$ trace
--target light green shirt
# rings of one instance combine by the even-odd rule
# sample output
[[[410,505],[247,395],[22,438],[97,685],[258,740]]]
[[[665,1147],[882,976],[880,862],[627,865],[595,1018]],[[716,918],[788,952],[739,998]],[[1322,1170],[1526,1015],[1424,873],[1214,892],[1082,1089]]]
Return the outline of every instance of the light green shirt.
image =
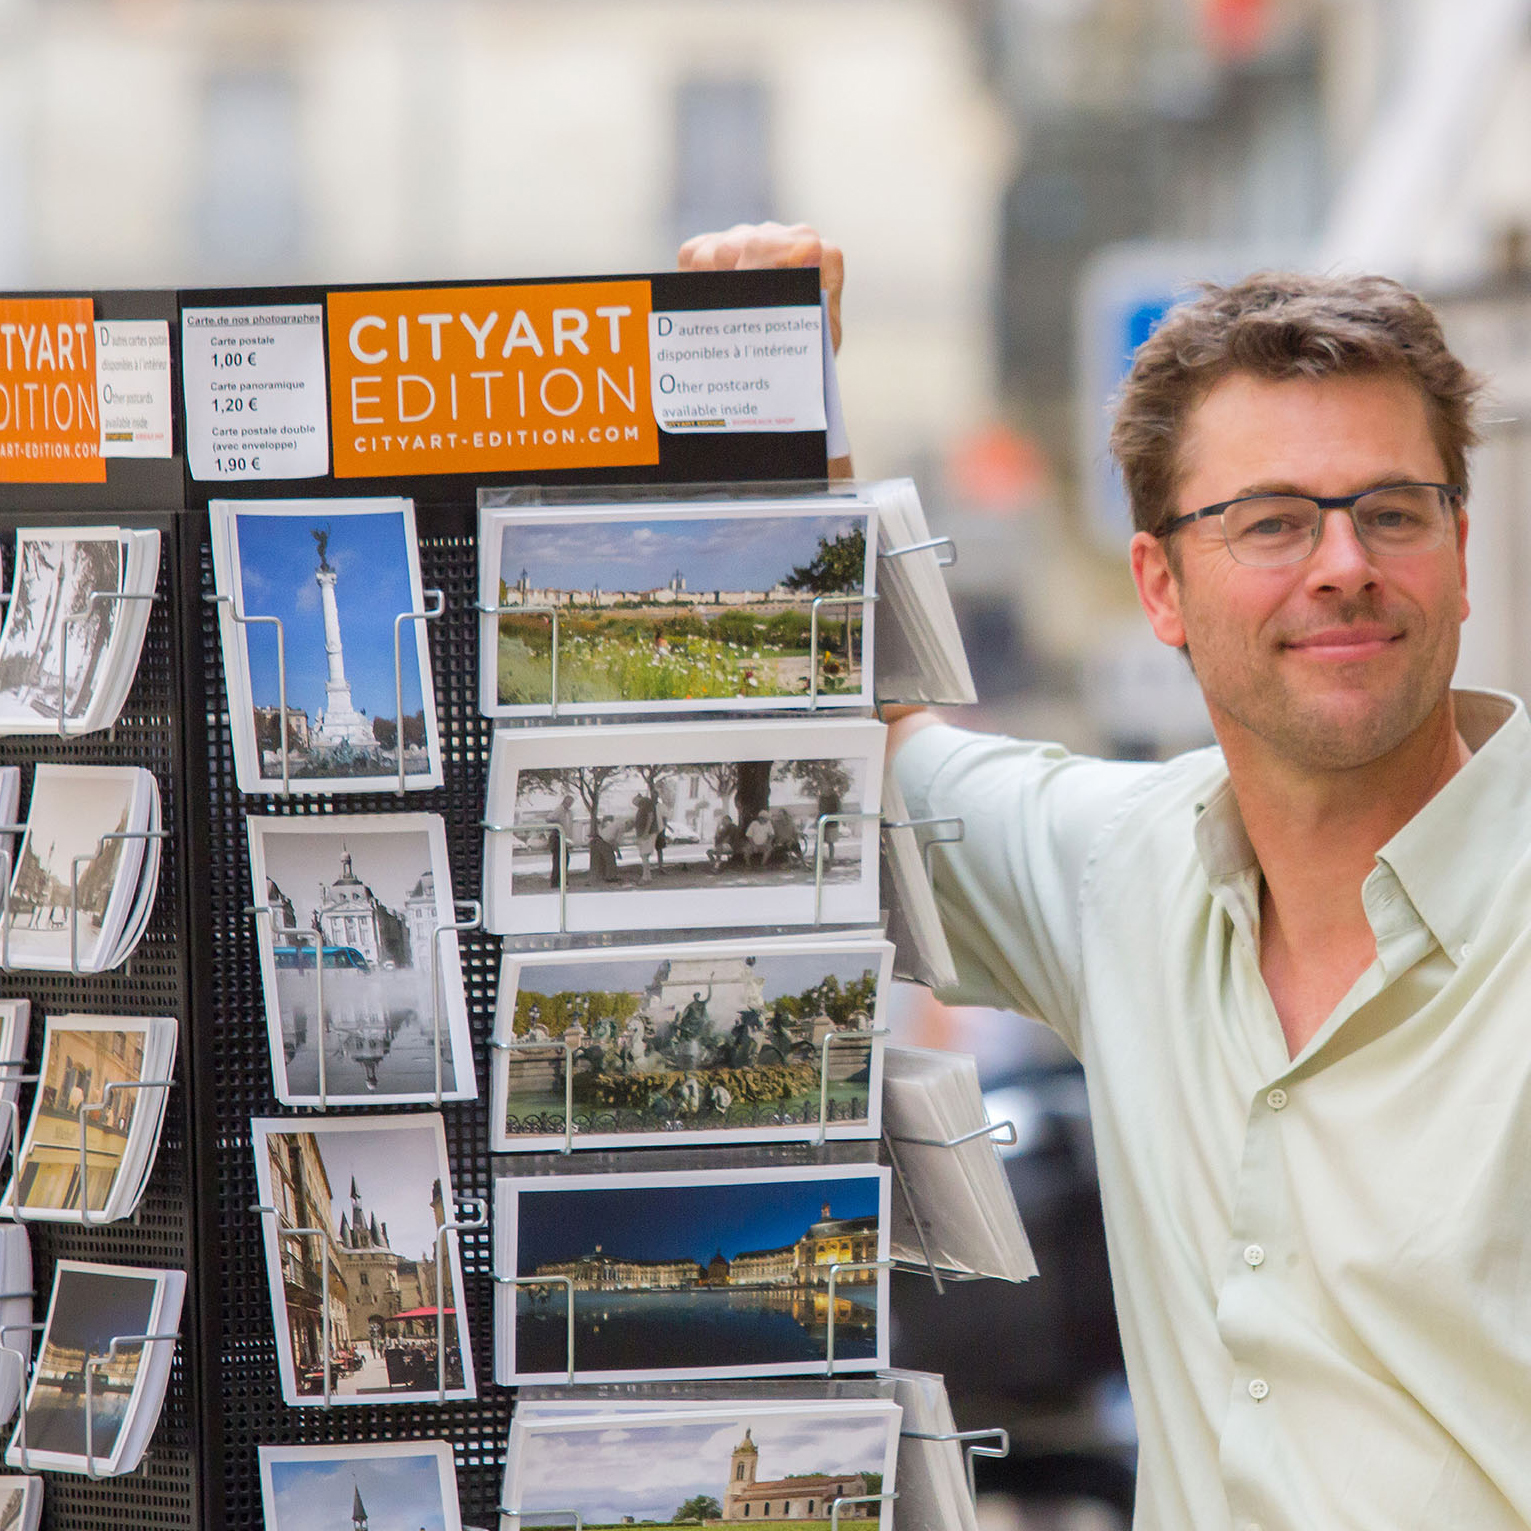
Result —
[[[1260,874],[1216,749],[1155,765],[1101,762],[1041,746],[940,727],[916,733],[899,752],[896,769],[913,813],[964,817],[966,840],[935,858],[937,892],[962,983],[945,999],[1010,1007],[1047,1021],[1083,1061],[1089,1086],[1115,1292],[1141,1443],[1136,1527],[1141,1531],[1501,1531],[1531,1526],[1531,723],[1518,701],[1486,693],[1458,694],[1458,724],[1475,755],[1379,853],[1362,891],[1379,956],[1293,1060],[1257,964]]]

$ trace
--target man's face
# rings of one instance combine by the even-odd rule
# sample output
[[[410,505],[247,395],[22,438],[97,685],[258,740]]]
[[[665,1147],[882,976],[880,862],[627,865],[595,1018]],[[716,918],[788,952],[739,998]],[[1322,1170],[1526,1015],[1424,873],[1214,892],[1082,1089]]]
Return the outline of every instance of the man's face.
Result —
[[[1219,737],[1226,747],[1257,742],[1292,764],[1311,770],[1341,770],[1374,761],[1400,745],[1443,705],[1457,657],[1460,624],[1467,614],[1464,555],[1466,516],[1442,546],[1420,554],[1379,556],[1359,544],[1347,513],[1326,513],[1318,547],[1303,561],[1269,569],[1240,565],[1229,553],[1216,517],[1173,533],[1180,569],[1170,568],[1165,543],[1141,533],[1133,540],[1133,569],[1145,609],[1160,640],[1188,651]],[[1334,497],[1394,482],[1445,482],[1446,471],[1430,433],[1424,400],[1410,380],[1390,375],[1271,381],[1238,372],[1217,383],[1191,414],[1182,446],[1177,514],[1255,492]]]

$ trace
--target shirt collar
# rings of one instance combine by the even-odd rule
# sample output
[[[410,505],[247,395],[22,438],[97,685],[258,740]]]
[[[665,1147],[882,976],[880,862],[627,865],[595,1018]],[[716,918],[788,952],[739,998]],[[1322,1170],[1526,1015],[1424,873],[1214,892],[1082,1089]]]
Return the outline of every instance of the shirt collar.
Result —
[[[1524,704],[1508,694],[1483,690],[1454,691],[1457,728],[1474,755],[1377,854],[1377,861],[1390,869],[1420,916],[1452,961],[1460,962],[1485,910],[1513,866],[1523,858],[1531,833],[1531,726]],[[1213,887],[1259,868],[1227,776],[1199,804],[1194,840],[1205,874]]]

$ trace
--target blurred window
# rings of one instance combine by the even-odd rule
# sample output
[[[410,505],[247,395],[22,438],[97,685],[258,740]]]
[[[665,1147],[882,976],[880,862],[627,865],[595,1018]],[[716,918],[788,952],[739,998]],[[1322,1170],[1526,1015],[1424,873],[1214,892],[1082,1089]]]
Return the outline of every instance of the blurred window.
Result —
[[[770,102],[764,83],[749,78],[682,80],[676,91],[675,234],[681,240],[700,231],[725,228],[739,221],[758,222],[772,217]]]

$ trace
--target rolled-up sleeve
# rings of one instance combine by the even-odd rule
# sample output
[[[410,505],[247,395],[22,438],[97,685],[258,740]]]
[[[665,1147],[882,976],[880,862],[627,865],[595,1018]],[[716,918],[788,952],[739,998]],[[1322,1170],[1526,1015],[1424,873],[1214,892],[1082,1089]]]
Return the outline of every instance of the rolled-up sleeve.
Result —
[[[894,768],[912,815],[961,818],[965,838],[932,857],[937,902],[959,976],[958,986],[939,995],[948,1002],[1009,1007],[1047,1022],[1077,1053],[1080,992],[1080,899],[1097,842],[1105,828],[1158,769],[1152,764],[1112,762],[1074,755],[1061,747],[975,733],[943,725],[917,731],[899,748]]]

